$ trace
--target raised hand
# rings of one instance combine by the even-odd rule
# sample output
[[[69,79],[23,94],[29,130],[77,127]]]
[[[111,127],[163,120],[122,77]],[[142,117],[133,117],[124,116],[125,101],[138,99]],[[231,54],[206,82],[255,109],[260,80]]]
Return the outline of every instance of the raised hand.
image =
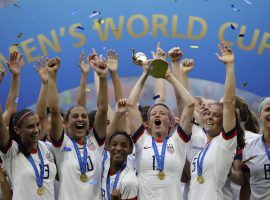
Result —
[[[121,115],[126,113],[128,109],[128,105],[129,103],[128,99],[120,99],[116,104],[115,114],[116,113],[122,114]]]
[[[177,62],[181,59],[183,55],[183,51],[181,51],[179,47],[175,47],[171,49],[171,51],[170,49],[168,53],[170,57],[172,63],[173,62]]]
[[[48,67],[47,67],[45,58],[41,57],[40,58],[38,61],[36,66],[35,64],[34,67],[38,74],[42,82],[42,83],[46,84],[48,81]]]
[[[111,200],[122,200],[122,196],[119,189],[115,189],[111,194]]]
[[[0,84],[4,78],[4,77],[6,73],[5,69],[4,68],[0,68]]]
[[[194,67],[195,65],[195,61],[192,59],[184,59],[180,64],[180,68],[181,72],[187,73],[191,71]]]
[[[15,51],[11,53],[10,54],[9,63],[8,61],[7,65],[10,71],[13,75],[14,76],[19,76],[20,74],[21,64],[22,56],[19,52]]]
[[[156,52],[151,51],[153,59],[159,59],[166,60],[166,53],[160,46],[160,42],[157,43]]]
[[[227,47],[223,41],[222,43],[218,45],[218,48],[221,54],[222,55],[217,54],[217,53],[215,54],[218,59],[222,62],[226,64],[233,63],[234,61],[234,55],[232,49],[231,50],[228,46]]]
[[[82,73],[87,75],[89,72],[90,68],[90,64],[88,58],[85,62],[85,54],[83,50],[80,55],[80,68]]]
[[[46,63],[48,67],[48,72],[51,74],[57,75],[56,74],[60,66],[61,61],[60,58],[56,57],[57,58],[48,59]]]
[[[110,49],[107,54],[107,64],[110,72],[116,72],[118,69],[118,55],[115,50]]]
[[[99,57],[95,56],[90,61],[91,65],[95,71],[98,75],[98,76],[103,78],[107,77],[108,68],[107,64],[105,60],[102,56],[101,54]]]

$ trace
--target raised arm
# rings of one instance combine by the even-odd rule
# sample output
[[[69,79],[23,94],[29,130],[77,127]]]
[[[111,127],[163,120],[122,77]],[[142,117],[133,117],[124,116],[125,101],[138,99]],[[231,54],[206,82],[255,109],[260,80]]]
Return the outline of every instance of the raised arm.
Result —
[[[142,119],[137,105],[139,100],[142,89],[147,78],[149,74],[149,62],[147,61],[143,63],[143,72],[141,76],[137,82],[132,89],[128,99],[129,99],[128,114],[130,128],[131,134],[134,134],[139,128],[142,124]]]
[[[108,101],[108,93],[107,76],[108,68],[106,62],[100,55],[99,59],[96,55],[95,58],[90,60],[92,66],[94,70],[98,75],[99,79],[99,90],[97,100],[97,112],[95,118],[94,125],[94,129],[97,131],[99,138],[103,139],[106,135],[107,123]]]
[[[86,90],[87,78],[90,68],[89,60],[85,61],[85,55],[84,51],[82,51],[80,57],[80,62],[81,76],[79,90],[77,102],[77,104],[83,106],[85,109],[86,107]]]
[[[163,103],[165,102],[166,88],[166,82],[165,80],[161,78],[157,78],[156,80],[155,78],[155,94],[160,96],[156,99],[155,103]],[[161,48],[160,43],[160,42],[157,43],[156,52],[151,51],[153,59],[161,59],[166,61],[166,55],[165,51]]]
[[[126,119],[128,107],[128,100],[126,99],[120,99],[116,104],[115,113],[114,111],[114,116],[111,121],[109,127],[108,125],[106,140],[106,145],[108,145],[109,138],[117,131],[123,131],[127,132]]]
[[[6,102],[5,111],[3,115],[4,121],[7,126],[13,113],[15,113],[17,109],[18,97],[19,97],[20,77],[21,63],[22,55],[20,55],[20,53],[16,51],[15,51],[11,53],[10,54],[9,63],[8,61],[7,65],[9,69],[12,74],[12,79],[10,88],[7,100]]]
[[[173,85],[176,95],[177,96],[178,96],[182,99],[184,106],[181,118],[180,119],[179,124],[186,134],[191,134],[191,129],[193,124],[191,122],[193,118],[193,116],[195,105],[195,101],[193,97],[190,94],[183,86],[173,75],[170,71],[169,68],[166,75],[166,77],[167,81],[171,83]],[[180,108],[178,107],[179,112],[180,112]]]
[[[48,60],[47,64],[49,73],[48,86],[48,104],[51,111],[51,136],[52,140],[56,142],[59,141],[62,135],[63,129],[62,119],[60,109],[59,102],[59,98],[57,88],[56,78],[57,76],[57,72],[60,66],[60,59],[58,58],[55,58]]]
[[[234,56],[233,51],[223,43],[218,45],[219,50],[221,54],[222,55],[216,54],[217,58],[226,65],[226,75],[224,92],[223,103],[224,104],[223,109],[223,127],[225,132],[229,132],[230,131],[236,126],[235,109],[235,103],[236,85],[235,81],[234,62]]]
[[[112,80],[112,81],[114,88],[115,98],[115,102],[117,102],[121,99],[123,98],[123,93],[121,83],[118,74],[118,56],[116,52],[114,50],[110,49],[108,52],[107,57],[108,55],[107,62],[107,63]]]
[[[5,147],[7,146],[10,136],[9,135],[6,124],[5,123],[3,118],[3,114],[1,104],[0,105],[0,146],[4,148]]]
[[[46,130],[45,128],[48,122],[47,119],[47,105],[48,87],[48,68],[46,65],[46,61],[42,58],[40,58],[35,68],[41,80],[41,86],[39,95],[37,103],[36,112],[39,118],[41,126],[41,133],[39,137],[41,141],[42,140],[43,140],[46,134],[45,130]]]

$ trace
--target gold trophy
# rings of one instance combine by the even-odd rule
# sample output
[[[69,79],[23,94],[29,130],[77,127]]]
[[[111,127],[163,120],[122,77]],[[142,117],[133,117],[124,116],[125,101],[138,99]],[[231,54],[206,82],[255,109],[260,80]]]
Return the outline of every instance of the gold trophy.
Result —
[[[154,60],[150,60],[149,66],[149,70],[150,74],[151,75],[155,78],[165,78],[165,75],[167,70],[169,66],[168,62],[164,60],[160,59],[152,59]],[[135,65],[143,66],[142,65],[142,63],[145,61],[147,61],[147,57],[146,56],[143,52],[139,52],[135,53],[135,49],[133,47],[132,52],[132,59]]]

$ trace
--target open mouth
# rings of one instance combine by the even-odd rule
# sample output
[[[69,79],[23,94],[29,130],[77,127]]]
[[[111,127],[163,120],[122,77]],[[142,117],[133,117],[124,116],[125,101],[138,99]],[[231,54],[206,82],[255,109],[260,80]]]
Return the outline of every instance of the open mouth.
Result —
[[[157,126],[161,125],[161,121],[159,119],[155,119],[155,121],[154,122],[156,126]]]
[[[75,127],[77,130],[83,130],[84,129],[84,125],[82,124],[76,124]]]

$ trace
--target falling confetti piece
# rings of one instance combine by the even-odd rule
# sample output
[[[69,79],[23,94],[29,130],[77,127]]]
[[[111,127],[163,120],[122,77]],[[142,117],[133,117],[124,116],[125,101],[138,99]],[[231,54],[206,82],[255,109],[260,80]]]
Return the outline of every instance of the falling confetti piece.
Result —
[[[86,88],[86,92],[90,92],[92,90],[90,88]]]
[[[92,28],[97,30],[98,28],[99,30],[100,25],[97,20],[94,20],[94,24],[93,24]]]
[[[64,150],[67,151],[71,151],[73,149],[71,147],[65,146],[64,145]]]
[[[153,97],[153,100],[155,100],[161,97],[159,96],[161,95],[157,95]]]
[[[106,47],[103,47],[103,50],[106,50]]]
[[[21,31],[17,36],[17,38],[21,38],[23,34]]]
[[[78,26],[75,28],[82,30],[84,30],[84,27],[80,26]]]
[[[190,48],[200,48],[198,46],[192,45],[191,44]]]
[[[243,87],[246,87],[248,84],[248,82],[246,82],[240,85]]]
[[[77,14],[80,10],[78,9],[74,9],[71,14],[73,15]]]
[[[232,4],[231,6],[234,11],[238,12],[241,11]]]
[[[244,37],[244,34],[239,34],[239,37]]]
[[[101,14],[101,12],[93,11],[93,12],[90,16],[89,14],[89,18],[92,18]]]
[[[249,1],[247,1],[249,0],[244,0],[247,4],[251,5],[253,3]]]
[[[18,97],[15,99],[15,103],[18,103],[19,102],[19,98]]]
[[[20,46],[22,44],[16,43],[11,46]]]
[[[193,124],[197,126],[199,126],[201,125],[194,120],[196,119],[194,119],[190,122]]]
[[[231,29],[234,30],[235,30],[235,27],[232,23],[231,25]]]
[[[114,29],[113,32],[120,31],[118,29]]]
[[[104,19],[100,18],[98,21],[99,24],[103,24],[104,23]]]
[[[20,9],[22,8],[18,5],[16,4],[15,4],[14,5],[14,6]]]

